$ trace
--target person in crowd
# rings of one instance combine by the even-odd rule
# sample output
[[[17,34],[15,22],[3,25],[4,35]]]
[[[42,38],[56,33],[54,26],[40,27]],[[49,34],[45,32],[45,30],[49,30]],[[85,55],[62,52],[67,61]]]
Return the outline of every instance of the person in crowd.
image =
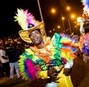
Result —
[[[83,61],[87,63],[88,61],[89,63],[89,55],[87,53],[83,53]]]
[[[14,68],[15,70],[18,78],[20,78],[20,75],[18,66],[18,62],[19,58],[18,51],[15,46],[14,40],[11,39],[10,43],[7,44],[9,45],[8,48],[6,50],[7,56],[8,54],[10,68],[10,79],[14,78]]]
[[[4,43],[2,39],[0,39],[0,60],[2,67],[3,75],[7,77],[9,77],[9,60],[7,55],[6,54]]]
[[[73,65],[71,70],[71,74],[69,75],[71,75],[71,79],[74,87],[78,87],[80,85],[86,74],[86,64],[84,63],[82,54],[80,50],[80,48],[76,53],[76,57],[73,62]]]

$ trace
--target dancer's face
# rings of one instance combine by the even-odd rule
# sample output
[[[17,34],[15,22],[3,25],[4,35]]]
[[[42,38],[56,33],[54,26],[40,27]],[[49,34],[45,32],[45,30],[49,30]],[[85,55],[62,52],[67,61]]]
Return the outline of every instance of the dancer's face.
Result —
[[[41,33],[37,30],[35,30],[31,32],[30,37],[32,41],[35,45],[39,45],[43,40]]]

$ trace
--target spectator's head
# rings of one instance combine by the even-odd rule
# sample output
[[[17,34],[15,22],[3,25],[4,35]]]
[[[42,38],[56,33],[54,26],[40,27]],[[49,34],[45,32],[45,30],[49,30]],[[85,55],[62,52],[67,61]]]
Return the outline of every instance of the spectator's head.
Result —
[[[4,43],[4,42],[1,38],[0,40],[0,45],[1,47]]]

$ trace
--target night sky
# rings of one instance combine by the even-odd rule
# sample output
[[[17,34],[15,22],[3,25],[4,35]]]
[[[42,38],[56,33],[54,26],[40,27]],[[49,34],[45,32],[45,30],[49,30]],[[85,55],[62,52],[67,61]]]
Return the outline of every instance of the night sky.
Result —
[[[0,12],[1,10],[0,15],[0,37],[4,36],[13,35],[18,35],[18,31],[21,29],[19,25],[18,26],[17,22],[14,22],[14,18],[16,11],[17,13],[17,8],[28,9],[28,11],[32,13],[35,17],[37,20],[41,21],[41,19],[38,6],[37,1],[38,0],[2,0],[0,3]],[[79,16],[83,15],[82,14],[82,11],[83,7],[81,1],[82,0],[40,0],[41,10],[42,10],[43,18],[45,23],[46,31],[47,31],[54,28],[56,24],[59,24],[61,19],[60,18],[60,13],[61,11],[64,16],[67,16],[71,13],[66,12],[65,8],[68,4],[71,7],[72,11],[73,12],[77,14]],[[57,10],[58,11],[56,15],[55,16],[50,13],[50,11],[51,7],[55,7]]]

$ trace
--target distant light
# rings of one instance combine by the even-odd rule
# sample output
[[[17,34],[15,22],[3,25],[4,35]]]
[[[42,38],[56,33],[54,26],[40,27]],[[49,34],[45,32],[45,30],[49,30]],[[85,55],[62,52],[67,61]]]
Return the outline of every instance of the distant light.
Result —
[[[62,17],[62,20],[65,20],[65,17]]]
[[[56,13],[56,9],[54,8],[52,8],[51,11],[52,14],[55,14]]]
[[[65,30],[68,31],[68,30],[69,29]]]
[[[50,30],[49,32],[51,33],[53,31]]]
[[[74,21],[75,24],[78,22]]]
[[[80,23],[77,23],[77,26],[80,26]]]
[[[76,24],[74,27],[77,28]]]
[[[71,19],[75,19],[76,15],[75,17],[75,14],[71,14]]]
[[[57,28],[60,29],[60,25],[58,25]]]
[[[68,11],[70,11],[71,10],[70,6],[67,6],[66,9]]]
[[[55,29],[52,30],[55,31]]]
[[[80,17],[78,17],[77,20],[77,22],[82,22],[82,18]]]

